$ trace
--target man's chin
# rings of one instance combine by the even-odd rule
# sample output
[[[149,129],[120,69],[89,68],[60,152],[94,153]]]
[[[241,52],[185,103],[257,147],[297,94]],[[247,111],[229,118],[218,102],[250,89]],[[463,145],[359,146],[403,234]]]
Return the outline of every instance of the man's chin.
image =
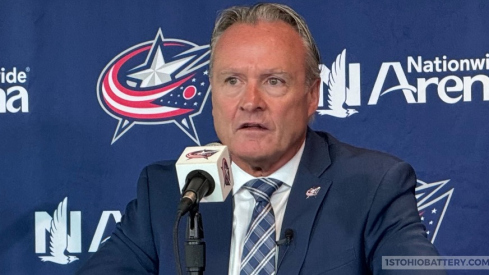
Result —
[[[268,160],[267,155],[265,151],[263,150],[255,149],[257,150],[248,150],[251,148],[247,148],[243,146],[243,148],[239,148],[239,149],[232,152],[232,157],[233,161],[237,160],[235,161],[242,160],[240,161],[246,163],[249,165],[257,164]]]
[[[252,158],[259,157],[265,153],[270,148],[271,144],[266,142],[265,139],[251,139],[240,137],[236,137],[229,146],[232,153],[238,155],[245,157]]]
[[[265,159],[266,154],[265,154],[264,150],[249,150],[249,148],[241,148],[233,152],[233,156],[235,156],[241,159],[249,161],[260,160]]]

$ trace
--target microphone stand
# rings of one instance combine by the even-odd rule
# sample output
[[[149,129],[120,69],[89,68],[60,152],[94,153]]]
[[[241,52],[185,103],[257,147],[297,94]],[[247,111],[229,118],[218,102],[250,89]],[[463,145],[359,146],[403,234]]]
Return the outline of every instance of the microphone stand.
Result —
[[[204,235],[201,214],[198,212],[200,204],[196,203],[189,212],[187,223],[187,230],[185,246],[185,257],[187,272],[187,274],[192,275],[203,275],[205,268],[206,257],[205,254],[205,243],[203,239]]]

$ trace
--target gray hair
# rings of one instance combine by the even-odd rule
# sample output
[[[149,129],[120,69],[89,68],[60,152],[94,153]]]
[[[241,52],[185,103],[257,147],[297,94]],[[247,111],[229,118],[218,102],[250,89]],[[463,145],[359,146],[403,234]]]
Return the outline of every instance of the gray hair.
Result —
[[[270,3],[259,3],[250,7],[246,6],[239,6],[231,7],[222,11],[216,20],[211,39],[210,50],[211,48],[210,59],[210,70],[212,73],[212,69],[214,50],[215,46],[222,33],[231,26],[236,23],[256,24],[260,21],[274,22],[278,21],[282,21],[293,27],[300,35],[306,49],[306,76],[308,84],[312,84],[315,80],[320,78],[320,71],[319,67],[320,61],[320,57],[318,48],[307,25],[302,17],[290,7],[282,4]]]

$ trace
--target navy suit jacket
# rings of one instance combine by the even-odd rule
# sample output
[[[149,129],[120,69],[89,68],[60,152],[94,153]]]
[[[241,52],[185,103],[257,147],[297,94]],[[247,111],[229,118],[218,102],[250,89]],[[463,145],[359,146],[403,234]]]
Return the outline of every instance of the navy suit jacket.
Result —
[[[290,245],[283,244],[279,248],[278,275],[317,274],[388,274],[389,270],[382,270],[382,256],[420,255],[431,256],[438,255],[436,250],[426,238],[424,228],[418,214],[414,192],[416,178],[411,166],[394,157],[378,152],[357,148],[340,142],[327,133],[308,130],[305,148],[288,201],[280,235],[284,236],[285,228],[295,231]],[[129,203],[122,219],[112,236],[85,264],[77,274],[176,274],[172,244],[172,229],[176,214],[176,208],[180,198],[174,162],[160,162],[146,167],[140,175],[137,192],[137,199]],[[228,270],[233,211],[232,196],[223,203],[207,203],[200,206],[205,234],[207,261],[205,274],[227,274]],[[182,259],[186,220],[182,219],[179,234]],[[317,196],[308,198],[305,193],[312,187],[321,187]],[[406,271],[406,274],[434,274],[438,271]],[[391,274],[403,274],[398,269]]]

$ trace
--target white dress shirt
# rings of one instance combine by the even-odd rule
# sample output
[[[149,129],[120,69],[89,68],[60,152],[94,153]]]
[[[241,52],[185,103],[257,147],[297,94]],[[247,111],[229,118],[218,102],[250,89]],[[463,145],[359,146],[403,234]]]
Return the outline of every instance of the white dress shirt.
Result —
[[[232,235],[229,268],[229,275],[240,275],[240,265],[245,236],[250,222],[255,204],[255,199],[248,190],[240,188],[247,182],[256,178],[250,175],[233,163],[231,167],[233,175],[234,184],[233,189],[234,202]],[[272,207],[275,215],[276,229],[276,240],[279,240],[281,236],[279,236],[286,207],[291,188],[295,177],[304,148],[304,142],[301,147],[292,159],[275,172],[267,177],[276,179],[283,182],[282,186],[272,195],[271,200]],[[278,256],[278,248],[277,253]]]

